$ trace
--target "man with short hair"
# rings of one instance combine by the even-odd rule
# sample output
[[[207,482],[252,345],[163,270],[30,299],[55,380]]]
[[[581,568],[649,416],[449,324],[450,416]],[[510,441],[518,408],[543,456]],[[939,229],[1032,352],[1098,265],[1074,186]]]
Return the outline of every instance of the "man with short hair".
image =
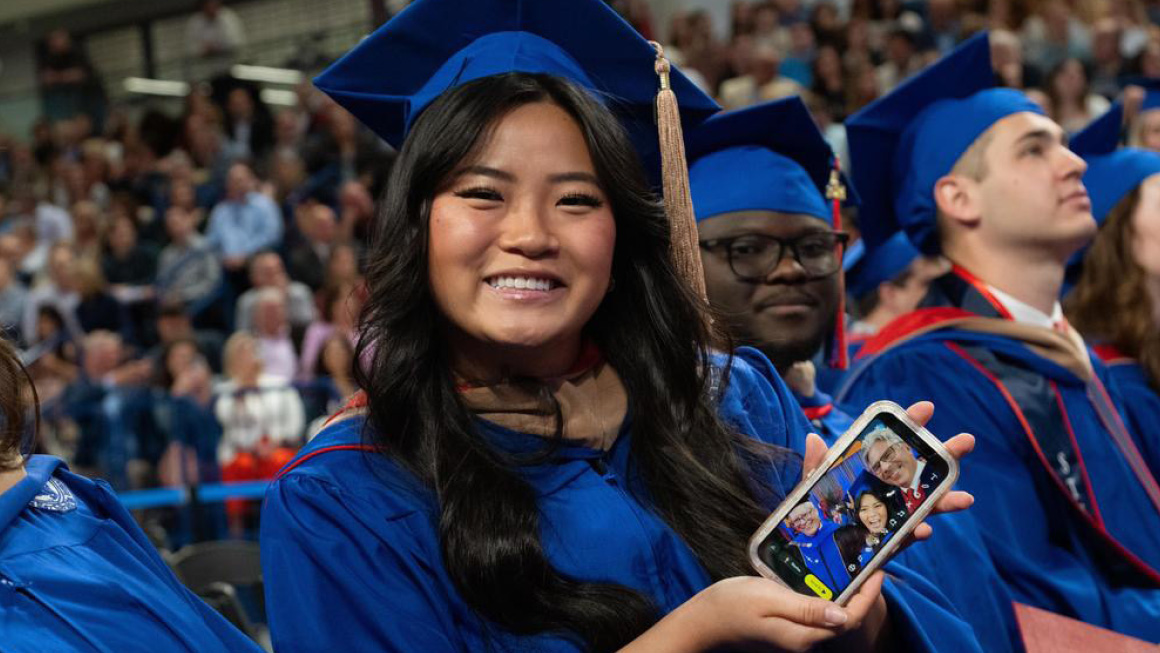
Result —
[[[737,343],[758,348],[772,362],[823,439],[830,445],[853,423],[815,385],[811,360],[824,348],[831,363],[842,356],[842,252],[847,235],[839,230],[833,206],[826,201],[825,190],[831,183],[834,156],[799,98],[791,98],[713,117],[689,135],[690,187],[696,214],[708,299]]]
[[[794,534],[790,544],[799,551],[806,565],[815,576],[837,595],[851,580],[833,535],[840,525],[821,518],[817,507],[807,498],[792,509],[784,521],[786,525]]]
[[[919,309],[897,319],[864,344],[838,398],[858,407],[885,398],[902,403],[929,398],[939,408],[927,428],[942,437],[965,430],[977,434],[975,453],[961,468],[959,486],[977,497],[973,510],[952,522],[935,518],[933,545],[907,554],[907,564],[936,578],[955,604],[978,606],[964,614],[981,634],[1018,630],[1007,608],[1011,599],[1153,642],[1160,641],[1160,491],[1119,418],[1118,399],[1104,388],[1105,371],[1062,317],[1058,299],[1067,261],[1095,232],[1090,203],[1081,180],[1086,164],[1068,149],[1062,129],[1017,90],[995,88],[985,35],[981,35],[847,121],[854,173],[862,196],[863,233],[874,239],[903,228],[919,252],[944,255],[954,264],[953,272],[935,281]],[[939,547],[977,537],[1000,576],[1010,597],[984,595],[973,564],[954,558]],[[981,614],[989,602],[1000,612],[1001,624]]]
[[[282,240],[284,227],[281,212],[273,200],[257,190],[257,180],[249,166],[239,162],[230,166],[227,176],[226,197],[214,207],[210,215],[206,235],[208,243],[221,257],[223,267],[229,272],[238,272],[244,268],[248,258],[259,251],[278,246]]]
[[[862,442],[861,459],[867,470],[882,482],[900,489],[908,511],[913,512],[919,507],[931,489],[936,488],[941,481],[938,473],[926,465],[926,461],[916,456],[908,445],[895,433],[884,427],[879,427],[866,435]]]

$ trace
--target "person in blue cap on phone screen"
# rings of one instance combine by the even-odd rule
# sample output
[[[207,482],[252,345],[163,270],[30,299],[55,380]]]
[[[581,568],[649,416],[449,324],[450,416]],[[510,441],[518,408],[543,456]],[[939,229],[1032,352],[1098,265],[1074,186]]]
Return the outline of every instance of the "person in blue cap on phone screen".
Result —
[[[777,582],[752,576],[747,541],[825,448],[813,437],[805,458],[783,447],[809,429],[788,391],[772,371],[718,353],[700,294],[693,217],[677,200],[683,180],[676,98],[689,128],[717,109],[602,1],[417,0],[322,74],[316,84],[400,150],[370,248],[358,375],[364,392],[281,471],[263,501],[261,544],[270,625],[276,650],[502,651],[804,649],[836,639],[850,650],[979,650],[969,630],[929,582],[912,575],[887,585],[875,574],[845,607],[795,593]],[[653,194],[638,156],[660,149],[670,220]],[[951,492],[939,509],[964,509],[970,497]],[[969,435],[948,443],[957,456],[970,449]],[[925,420],[929,404],[911,411]]]
[[[929,396],[939,408],[928,427],[938,436],[970,427],[979,437],[975,458],[962,468],[960,484],[978,498],[974,510],[951,520],[963,530],[941,529],[934,544],[904,557],[918,571],[947,574],[943,588],[957,605],[990,586],[978,584],[975,568],[946,555],[937,540],[952,533],[959,542],[979,538],[1010,599],[1153,642],[1160,641],[1160,492],[1122,417],[1122,399],[1107,387],[1107,371],[1064,318],[1058,301],[1068,260],[1091,239],[1097,229],[1083,179],[1086,163],[1068,148],[1062,129],[1017,90],[995,88],[986,35],[982,34],[851,117],[847,124],[854,180],[860,189],[863,233],[880,241],[902,228],[920,253],[945,255],[953,264],[953,272],[935,281],[918,309],[895,320],[863,344],[838,399],[859,407],[884,398],[901,403]],[[969,617],[980,631],[1014,631],[1008,600],[1001,596],[977,597],[977,604],[1000,607],[1003,619]]]

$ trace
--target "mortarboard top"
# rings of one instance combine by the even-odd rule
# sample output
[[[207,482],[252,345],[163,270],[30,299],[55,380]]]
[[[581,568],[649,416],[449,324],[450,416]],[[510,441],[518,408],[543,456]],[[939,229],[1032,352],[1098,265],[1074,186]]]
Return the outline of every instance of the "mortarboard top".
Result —
[[[738,110],[717,114],[687,134],[686,142],[691,190],[697,220],[735,211],[762,210],[814,216],[834,226],[833,210],[825,195],[836,157],[816,126],[805,104],[796,96]],[[848,203],[857,203],[850,191],[847,197]]]
[[[995,87],[987,36],[985,32],[970,39],[943,58],[847,119],[846,124],[854,179],[862,193],[860,228],[870,250],[878,246],[900,229],[905,231],[918,250],[932,255],[939,252],[933,191],[935,183],[949,172],[980,135],[1002,118],[1020,112],[1044,112],[1017,90]]]
[[[852,295],[857,298],[867,295],[881,284],[895,278],[907,269],[910,264],[920,256],[920,252],[913,246],[905,232],[899,231],[875,248],[866,250],[857,262],[853,264],[847,273],[847,285]]]
[[[654,108],[658,84],[655,49],[602,0],[417,0],[316,77],[315,84],[392,146],[400,148],[417,116],[444,91],[473,80],[510,72],[545,73],[566,78],[590,90],[621,118],[643,157],[657,150]],[[690,128],[719,109],[718,105],[673,67],[670,82],[681,108],[682,122]]]

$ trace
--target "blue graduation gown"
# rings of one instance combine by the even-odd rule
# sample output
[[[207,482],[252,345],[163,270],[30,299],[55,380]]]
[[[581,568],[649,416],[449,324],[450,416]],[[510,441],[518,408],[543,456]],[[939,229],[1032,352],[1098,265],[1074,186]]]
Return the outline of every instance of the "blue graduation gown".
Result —
[[[850,576],[846,569],[836,542],[833,538],[834,533],[840,526],[824,519],[819,529],[813,536],[808,536],[803,533],[796,534],[793,541],[798,547],[806,566],[828,587],[834,590],[846,587],[850,581]]]
[[[1160,569],[1160,516],[1104,426],[1082,379],[1010,338],[946,328],[899,340],[882,352],[866,357],[855,366],[839,399],[850,405],[866,405],[883,397],[905,405],[918,400],[932,400],[937,408],[928,428],[942,440],[964,431],[976,435],[976,451],[962,464],[959,487],[975,495],[975,505],[967,514],[934,518],[935,541],[902,558],[925,576],[946,578],[940,586],[957,606],[989,597],[976,595],[981,575],[989,568],[944,561],[976,553],[962,542],[982,541],[993,568],[1013,599],[1153,642],[1160,641],[1160,585],[1148,577],[1149,569]],[[1064,492],[1039,456],[1044,437],[1072,438],[1079,459],[1069,462],[1074,474],[1080,464],[1086,475],[1078,483],[1086,503],[1092,505],[1110,538],[1100,534],[1081,514],[1076,500]],[[963,612],[984,639],[998,635],[987,630],[1016,631],[1005,604]],[[947,275],[935,290],[976,314],[991,317],[987,302],[954,275]],[[1026,403],[1020,416],[1009,404],[1009,397],[978,363],[983,359],[1002,364],[1008,371],[1007,387],[1050,391],[1049,400],[1034,402],[1036,395],[1010,398]],[[1066,410],[1062,425],[1047,419],[1059,408]],[[1106,381],[1107,370],[1096,361],[1096,375]],[[939,550],[940,528],[946,531],[940,539],[955,549]],[[1038,443],[1028,436],[1028,426],[1040,436]],[[1003,594],[991,592],[990,600],[1001,603]],[[995,623],[994,616],[1003,615],[1005,623]]]
[[[1112,357],[1104,355],[1102,348],[1097,347],[1095,350],[1107,367],[1107,385],[1110,391],[1121,400],[1122,413],[1131,431],[1137,446],[1153,474],[1160,477],[1160,397],[1149,383],[1143,368],[1135,360],[1120,356]]]
[[[329,650],[456,651],[494,650],[499,651],[578,651],[577,642],[555,635],[515,636],[475,616],[456,590],[441,563],[435,507],[426,490],[387,458],[360,449],[363,418],[351,418],[331,425],[309,443],[266,493],[261,536],[268,611],[275,647],[281,652]],[[548,560],[561,572],[584,580],[616,582],[643,592],[666,614],[709,585],[711,580],[684,542],[637,499],[641,481],[629,473],[631,426],[629,418],[608,453],[579,446],[563,446],[556,461],[520,470],[540,496],[543,547]],[[723,418],[749,435],[782,446],[791,441],[800,442],[807,427],[790,395],[767,361],[764,370],[736,360],[721,408]],[[900,566],[885,591],[893,619],[906,650],[979,651],[971,632],[930,584]],[[789,452],[761,478],[782,494],[795,484],[800,474],[800,457]],[[535,438],[480,421],[486,435],[502,447],[528,446]]]
[[[0,648],[7,653],[62,651],[95,651],[118,653],[258,651],[262,650],[180,583],[105,483],[73,475],[59,458],[33,455],[26,463],[27,476],[0,496]]]

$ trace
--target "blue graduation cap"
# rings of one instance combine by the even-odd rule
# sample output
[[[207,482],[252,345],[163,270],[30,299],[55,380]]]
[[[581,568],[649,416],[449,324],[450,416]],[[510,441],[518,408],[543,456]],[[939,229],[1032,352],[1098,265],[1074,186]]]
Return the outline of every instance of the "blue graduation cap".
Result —
[[[874,290],[881,284],[895,278],[908,268],[910,264],[920,256],[920,252],[913,246],[905,232],[899,231],[878,246],[872,249],[866,249],[860,259],[852,265],[847,274],[847,285],[853,297],[860,298]]]
[[[564,77],[590,90],[623,118],[635,136],[640,122],[651,128],[658,81],[654,66],[657,55],[653,47],[611,8],[599,0],[570,0],[566,3],[537,0],[416,0],[314,79],[316,85],[390,144],[398,149],[417,116],[444,91],[470,81],[510,72],[543,73]],[[674,67],[670,82],[682,109],[682,120],[690,127],[719,110],[719,106]]]
[[[1113,109],[1093,122],[1072,139],[1073,149],[1083,157],[1088,166],[1083,177],[1083,182],[1089,194],[1092,206],[1092,214],[1098,225],[1102,226],[1115,206],[1148,178],[1160,173],[1160,153],[1138,148],[1119,148],[1121,111]],[[1089,247],[1085,247],[1073,255],[1068,264],[1064,294],[1068,293],[1080,276],[1083,258]],[[1111,113],[1118,114],[1105,121]],[[1160,108],[1159,103],[1151,108]],[[1117,129],[1110,129],[1112,123]]]
[[[971,38],[943,58],[847,119],[846,125],[851,157],[852,175],[862,194],[860,228],[870,250],[880,245],[901,229],[906,232],[917,249],[928,254],[939,253],[933,192],[935,183],[949,172],[974,141],[1000,119],[1019,112],[1044,112],[1016,89],[996,88],[987,35],[983,33]]]
[[[1125,138],[1124,109],[1122,100],[1117,100],[1107,112],[1089,123],[1086,127],[1070,139],[1070,149],[1081,156],[1099,153],[1108,153],[1123,143]],[[1127,81],[1125,85],[1140,86],[1145,90],[1144,99],[1139,109],[1140,113],[1160,108],[1160,81],[1147,78],[1135,78]]]
[[[689,178],[696,221],[731,212],[760,210],[817,217],[836,229],[841,229],[840,202],[856,203],[855,194],[843,180],[837,167],[837,159],[800,98],[791,97],[739,110],[721,113],[710,118],[688,135],[686,149],[690,163]],[[839,369],[847,367],[843,306],[839,305],[838,313],[826,347],[827,364]]]
[[[609,6],[600,0],[473,0],[416,0],[318,76],[315,84],[392,146],[401,147],[417,116],[446,90],[474,80],[512,72],[549,74],[565,78],[589,90],[620,118],[643,160],[660,160],[662,171],[652,170],[654,180],[663,179],[666,208],[672,229],[674,265],[695,291],[704,297],[704,284],[688,192],[681,132],[719,110],[719,106],[676,69]]]
[[[855,204],[857,200],[852,190],[838,177],[834,177],[836,157],[818,129],[803,101],[796,96],[743,109],[716,114],[687,135],[686,148],[690,164],[689,175],[695,213],[698,221],[725,213],[749,210],[764,210],[814,216],[836,227],[835,214],[826,194],[832,183],[843,183],[846,203]]]

